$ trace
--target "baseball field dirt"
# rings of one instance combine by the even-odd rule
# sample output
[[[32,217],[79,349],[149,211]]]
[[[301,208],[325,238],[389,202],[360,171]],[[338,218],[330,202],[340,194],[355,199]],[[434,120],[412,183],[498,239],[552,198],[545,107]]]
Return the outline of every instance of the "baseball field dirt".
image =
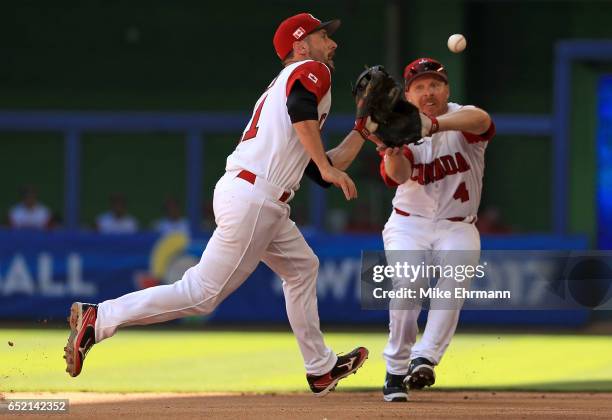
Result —
[[[86,418],[90,420],[113,418],[147,419],[184,418],[233,418],[266,419],[275,418],[342,419],[399,418],[407,416],[421,418],[506,418],[511,419],[534,418],[610,418],[612,411],[612,393],[553,393],[531,392],[498,392],[423,391],[412,392],[408,403],[383,403],[379,392],[335,392],[324,398],[317,398],[307,393],[249,394],[200,393],[132,393],[128,394],[106,393],[13,393],[5,394],[5,398],[69,398],[69,415],[36,415],[36,419],[51,418]]]

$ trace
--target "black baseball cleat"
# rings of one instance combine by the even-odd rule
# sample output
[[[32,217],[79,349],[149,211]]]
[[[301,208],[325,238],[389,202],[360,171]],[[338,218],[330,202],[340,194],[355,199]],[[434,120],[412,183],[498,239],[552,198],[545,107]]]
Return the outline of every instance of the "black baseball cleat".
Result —
[[[314,375],[307,375],[307,380],[313,393],[318,397],[324,396],[335,389],[338,382],[349,375],[355,373],[363,364],[368,357],[369,351],[363,347],[359,347],[345,355],[339,355],[337,361],[332,370],[325,374],[320,376]]]
[[[87,353],[95,343],[95,326],[98,306],[94,304],[76,302],[72,304],[70,315],[68,319],[71,331],[67,344],[64,348],[67,367],[66,370],[72,377],[78,376],[82,369],[83,363]]]
[[[435,381],[434,363],[423,357],[419,357],[412,360],[409,365],[408,373],[404,381],[409,389],[414,390],[424,389],[424,387],[433,385]]]
[[[406,384],[404,382],[406,375],[396,375],[386,372],[385,382],[383,388],[383,393],[384,401],[389,402],[404,402],[408,401],[408,392]]]

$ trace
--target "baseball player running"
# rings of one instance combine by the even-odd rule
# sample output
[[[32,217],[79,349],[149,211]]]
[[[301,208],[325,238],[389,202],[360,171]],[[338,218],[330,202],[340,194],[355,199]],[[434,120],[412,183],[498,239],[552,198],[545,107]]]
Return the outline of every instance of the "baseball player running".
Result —
[[[313,393],[321,397],[334,389],[339,380],[355,372],[367,358],[369,350],[360,346],[345,355],[336,356],[325,344],[320,328],[317,306],[316,283],[319,261],[291,219],[288,202],[292,199],[305,171],[323,186],[334,185],[341,188],[347,200],[356,198],[357,191],[351,178],[344,172],[362,147],[364,140],[357,132],[351,131],[339,146],[325,153],[319,132],[329,112],[331,103],[331,72],[334,67],[333,58],[337,45],[329,36],[341,25],[339,19],[323,23],[306,12],[285,19],[277,29],[273,39],[274,48],[284,67],[256,102],[252,116],[236,149],[227,159],[226,172],[216,184],[213,203],[217,226],[198,264],[188,269],[177,283],[145,289],[94,305],[76,302],[72,306],[69,320],[71,332],[65,352],[68,373],[73,377],[80,374],[86,354],[93,345],[114,335],[120,327],[157,323],[187,316],[209,314],[228,296],[241,285],[262,261],[282,278],[287,314],[304,360],[308,383]]]
[[[404,71],[404,93],[406,99],[420,110],[425,135],[419,142],[401,147],[386,147],[380,143],[379,148],[382,158],[380,169],[383,180],[389,187],[397,187],[391,215],[383,230],[385,251],[400,250],[432,251],[448,263],[452,259],[452,264],[478,264],[480,241],[479,234],[474,225],[481,196],[485,148],[495,133],[494,123],[486,112],[473,106],[464,106],[449,102],[449,87],[446,69],[438,61],[428,58],[420,58],[407,65]],[[434,367],[439,363],[455,331],[462,302],[452,307],[432,299],[426,326],[420,342],[415,344],[418,330],[417,319],[421,309],[420,305],[407,309],[390,309],[389,339],[384,352],[387,370],[383,391],[385,401],[408,401],[407,387],[418,390],[435,383]],[[454,280],[441,278],[437,284],[437,288],[454,287]],[[445,253],[454,250],[476,251],[469,253]]]

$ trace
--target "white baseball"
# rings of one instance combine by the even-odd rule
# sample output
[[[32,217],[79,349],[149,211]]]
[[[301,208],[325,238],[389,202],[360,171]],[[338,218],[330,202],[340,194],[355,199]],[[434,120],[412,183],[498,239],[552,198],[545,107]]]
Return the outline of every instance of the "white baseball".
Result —
[[[456,53],[460,53],[466,48],[467,42],[465,38],[462,34],[454,34],[449,37],[447,44],[450,51]]]

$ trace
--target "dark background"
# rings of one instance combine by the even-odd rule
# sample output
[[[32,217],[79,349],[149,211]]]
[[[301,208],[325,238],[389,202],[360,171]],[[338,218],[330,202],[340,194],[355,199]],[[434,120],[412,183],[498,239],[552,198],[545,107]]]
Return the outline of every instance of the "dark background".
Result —
[[[612,38],[612,3],[605,1],[339,1],[335,2],[245,1],[211,2],[193,1],[25,1],[4,3],[0,15],[0,110],[220,111],[245,114],[245,123],[258,96],[281,68],[270,41],[279,22],[292,14],[307,10],[323,20],[339,17],[344,22],[334,38],[339,43],[333,86],[332,114],[353,113],[350,83],[366,64],[385,64],[397,75],[406,63],[420,56],[433,56],[447,65],[451,79],[451,100],[482,107],[491,113],[544,114],[552,113],[553,63],[555,41],[576,38]],[[81,225],[91,226],[96,214],[106,209],[109,192],[124,191],[130,212],[146,227],[161,214],[162,199],[170,194],[185,198],[185,148],[182,135],[156,134],[104,134],[86,133],[82,147]],[[515,232],[551,232],[552,147],[550,137],[498,136],[488,148],[482,206],[497,208],[504,222]],[[570,178],[570,233],[586,233],[593,240],[596,231],[595,174],[596,83],[599,76],[612,70],[606,65],[583,63],[574,66]],[[63,208],[63,137],[56,133],[23,134],[1,132],[0,141],[0,210],[3,214],[19,199],[18,188],[25,183],[37,185],[41,201],[61,215]],[[360,200],[346,204],[338,190],[327,193],[331,228],[336,213],[348,218],[354,225],[363,222],[375,230],[387,219],[393,192],[385,188],[376,173],[378,159],[372,147],[366,148],[350,171],[360,190]],[[205,148],[204,197],[211,201],[213,184],[223,172],[226,156],[233,150],[241,130],[234,135],[207,135]],[[469,41],[467,50],[459,55],[448,52],[445,41],[451,33],[464,33]],[[293,205],[294,218],[307,224],[308,187],[301,189]],[[329,137],[328,144],[336,144],[340,137]],[[204,208],[202,217],[211,217]]]

